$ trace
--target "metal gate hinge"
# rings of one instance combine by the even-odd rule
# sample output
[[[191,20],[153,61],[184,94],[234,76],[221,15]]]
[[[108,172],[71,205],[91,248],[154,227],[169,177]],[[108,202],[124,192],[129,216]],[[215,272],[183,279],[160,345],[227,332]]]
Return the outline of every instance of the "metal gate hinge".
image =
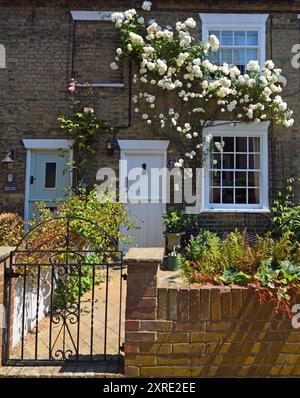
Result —
[[[123,342],[120,347],[120,351],[123,352],[124,352],[125,347],[124,346],[124,342]]]
[[[10,268],[6,268],[5,271],[5,277],[8,279],[13,278],[17,278],[21,276],[23,274],[16,272],[15,272],[11,269]]]
[[[123,280],[127,281],[127,273],[123,273],[122,276]]]

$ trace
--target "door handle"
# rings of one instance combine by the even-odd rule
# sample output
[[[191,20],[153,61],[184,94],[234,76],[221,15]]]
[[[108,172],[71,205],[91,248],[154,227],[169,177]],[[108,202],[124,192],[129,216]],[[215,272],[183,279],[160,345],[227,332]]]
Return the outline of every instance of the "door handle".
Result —
[[[34,176],[31,176],[30,179],[30,184],[32,185],[36,179]]]

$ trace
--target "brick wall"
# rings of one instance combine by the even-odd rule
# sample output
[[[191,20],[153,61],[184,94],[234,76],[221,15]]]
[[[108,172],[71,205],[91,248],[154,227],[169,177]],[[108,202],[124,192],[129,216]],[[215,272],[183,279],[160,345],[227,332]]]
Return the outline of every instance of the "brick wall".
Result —
[[[267,377],[300,376],[300,329],[293,329],[290,321],[285,315],[275,316],[273,304],[268,303],[259,305],[257,294],[254,290],[240,287],[222,287],[216,286],[188,287],[174,283],[166,284],[159,282],[157,262],[135,262],[133,252],[127,257],[128,276],[127,305],[125,331],[125,375],[129,377],[150,376],[241,377]],[[292,298],[292,303],[300,303],[300,294]]]

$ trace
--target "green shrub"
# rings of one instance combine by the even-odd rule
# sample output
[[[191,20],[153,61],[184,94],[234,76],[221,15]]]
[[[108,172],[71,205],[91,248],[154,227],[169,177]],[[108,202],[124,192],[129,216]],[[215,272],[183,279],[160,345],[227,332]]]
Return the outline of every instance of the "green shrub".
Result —
[[[167,210],[167,211],[162,217],[164,223],[166,227],[166,232],[170,233],[174,233],[185,232],[186,228],[191,221],[191,216],[187,215],[184,210],[178,210],[171,208]]]
[[[296,181],[299,181],[299,179],[290,178],[287,181],[286,193],[280,192],[278,194],[278,198],[274,201],[272,209],[272,217],[274,224],[272,231],[275,237],[279,234],[283,234],[286,232],[291,231],[293,234],[293,239],[299,241],[300,241],[300,206],[295,206],[293,203],[293,188]]]
[[[14,213],[5,212],[0,214],[0,246],[14,246],[18,244],[21,239],[23,235],[24,222],[20,216]]]

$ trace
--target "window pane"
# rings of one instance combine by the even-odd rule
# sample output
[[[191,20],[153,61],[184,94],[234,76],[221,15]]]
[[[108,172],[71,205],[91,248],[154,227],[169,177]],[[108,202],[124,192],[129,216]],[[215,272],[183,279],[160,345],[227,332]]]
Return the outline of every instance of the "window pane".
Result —
[[[235,31],[234,34],[234,44],[237,45],[243,45],[243,47],[246,43],[246,36],[245,31]]]
[[[233,64],[233,60],[232,49],[221,48],[220,50],[221,56],[221,63],[223,63],[225,62],[229,64]]]
[[[210,203],[220,203],[220,189],[210,189]]]
[[[236,172],[235,175],[235,185],[236,187],[241,186],[246,186],[247,184],[246,175],[248,174],[245,172]]]
[[[249,172],[248,175],[248,186],[254,186],[259,187],[260,185],[260,173],[258,172]]]
[[[245,49],[234,49],[234,64],[238,65],[237,66],[241,65],[245,65]]]
[[[229,171],[231,172],[227,171],[229,172],[223,172],[222,175],[222,185],[225,186],[229,186],[233,187],[233,172]]]
[[[251,204],[259,204],[259,189],[248,189],[248,203]]]
[[[210,56],[210,61],[213,63],[219,64],[220,62],[220,53],[219,51],[216,53],[211,53]]]
[[[236,137],[236,152],[247,152],[247,137]]]
[[[230,189],[226,188],[222,190],[222,202],[225,203],[232,203],[233,205],[233,189]]]
[[[223,168],[226,169],[233,169],[234,167],[234,154],[223,154]]]
[[[250,45],[258,45],[258,32],[256,31],[247,31],[247,43],[248,47]]]
[[[45,170],[45,188],[55,188],[56,186],[56,163],[46,163]]]
[[[260,156],[259,154],[255,155],[250,154],[249,156],[248,154],[249,158],[249,169],[260,169]]]
[[[213,186],[220,186],[221,184],[221,173],[220,171],[216,171],[214,172],[210,172],[210,185]]]
[[[248,49],[244,50],[246,51],[246,63],[247,63],[251,60],[258,60],[258,50],[256,49]]]
[[[247,203],[247,200],[246,189],[236,189],[235,192],[235,203]]]
[[[236,169],[247,169],[247,155],[245,154],[240,154],[236,155]]]
[[[221,33],[221,45],[233,45],[233,31],[227,30],[222,30]]]
[[[217,169],[220,169],[221,167],[221,154],[214,154],[212,155],[211,168]]]
[[[260,152],[260,138],[258,137],[249,137],[249,152]]]
[[[224,152],[234,152],[234,137],[223,137],[224,146],[223,149]]]

